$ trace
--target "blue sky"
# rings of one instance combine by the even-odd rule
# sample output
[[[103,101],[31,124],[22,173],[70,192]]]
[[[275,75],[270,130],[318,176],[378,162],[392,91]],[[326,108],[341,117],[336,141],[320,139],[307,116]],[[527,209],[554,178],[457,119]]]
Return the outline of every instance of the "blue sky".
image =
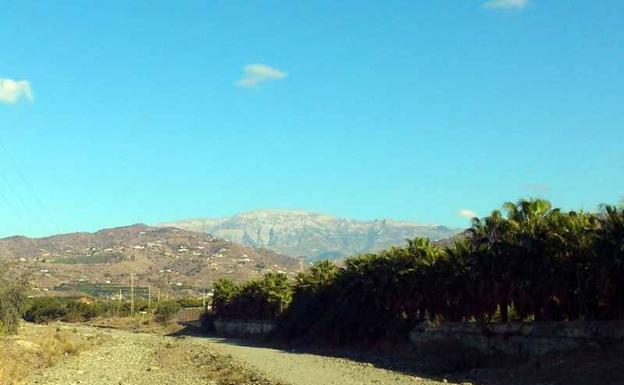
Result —
[[[483,215],[507,201],[529,196],[547,197],[560,207],[594,209],[599,203],[615,203],[624,196],[624,11],[623,1],[468,0],[418,1],[229,1],[137,2],[20,1],[3,4],[0,19],[0,237],[14,234],[37,235],[206,216],[219,216],[260,208],[298,208],[365,220],[386,217],[457,226],[467,225],[469,211]]]

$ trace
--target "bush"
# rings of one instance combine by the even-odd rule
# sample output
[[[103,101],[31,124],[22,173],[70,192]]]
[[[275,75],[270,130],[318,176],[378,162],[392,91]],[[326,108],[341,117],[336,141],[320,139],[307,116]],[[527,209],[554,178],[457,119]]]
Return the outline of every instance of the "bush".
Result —
[[[180,305],[174,301],[164,301],[157,303],[156,307],[155,316],[155,320],[160,323],[164,325],[169,324],[175,318],[177,314],[180,309]]]
[[[177,300],[177,301],[180,306],[185,308],[194,307],[203,307],[204,301],[202,298],[190,298],[186,297],[188,298],[184,298]]]
[[[65,306],[67,310],[65,316],[63,317],[63,321],[70,322],[79,322],[95,318],[103,313],[103,309],[96,303],[92,303],[90,304],[77,301],[68,301]]]
[[[0,335],[5,334],[12,334],[16,333],[20,317],[24,307],[24,298],[20,290],[14,286],[0,280]]]
[[[68,310],[66,304],[58,298],[46,297],[38,298],[31,300],[24,315],[24,319],[27,321],[37,323],[47,323],[53,321],[60,320],[66,317],[68,313]]]
[[[221,279],[214,283],[213,311],[216,318],[230,319],[259,320],[273,320],[279,318],[287,308],[292,298],[292,288],[285,274],[268,273],[260,280],[250,281],[240,286],[227,279]]]
[[[24,320],[36,323],[47,323],[52,321],[79,322],[89,320],[100,316],[109,314],[112,310],[111,304],[107,306],[96,302],[92,303],[85,303],[75,299],[68,298],[46,297],[41,297],[30,300],[24,314]]]
[[[240,294],[241,288],[235,283],[229,279],[224,278],[217,280],[214,284],[213,304],[212,308],[215,315],[221,315],[225,317],[228,313],[228,309],[233,300]]]

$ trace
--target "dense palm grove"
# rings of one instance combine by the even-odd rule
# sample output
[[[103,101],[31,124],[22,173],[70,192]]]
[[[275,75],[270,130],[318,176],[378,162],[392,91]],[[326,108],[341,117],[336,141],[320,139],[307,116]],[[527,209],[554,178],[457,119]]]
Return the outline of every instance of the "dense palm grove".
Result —
[[[482,219],[475,218],[470,228],[450,246],[438,246],[425,239],[412,240],[404,247],[347,259],[341,268],[328,261],[318,263],[307,272],[299,274],[294,284],[289,284],[284,276],[272,274],[259,281],[248,282],[241,287],[227,280],[220,280],[215,286],[214,311],[217,318],[264,319],[279,319],[281,334],[288,338],[321,338],[338,343],[400,335],[422,320],[443,321],[611,320],[624,318],[624,209],[606,205],[599,213],[568,212],[553,208],[547,200],[534,199],[505,204],[503,208]]]

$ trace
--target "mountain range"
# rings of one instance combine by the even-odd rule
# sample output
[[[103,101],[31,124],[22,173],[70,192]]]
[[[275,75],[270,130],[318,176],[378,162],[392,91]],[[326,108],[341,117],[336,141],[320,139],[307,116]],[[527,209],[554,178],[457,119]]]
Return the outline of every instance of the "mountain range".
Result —
[[[8,274],[13,279],[26,281],[33,295],[71,291],[83,293],[102,285],[128,287],[132,273],[135,285],[172,293],[198,294],[202,289],[211,287],[216,278],[227,277],[239,282],[259,277],[268,271],[283,272],[292,277],[301,269],[300,261],[296,257],[307,257],[309,261],[324,259],[337,259],[403,244],[406,239],[422,236],[435,240],[447,240],[461,231],[442,226],[417,224],[413,222],[390,220],[359,221],[303,211],[271,210],[260,210],[227,217],[184,220],[151,226],[142,224],[106,229],[91,233],[82,232],[56,235],[42,238],[32,238],[17,236],[0,239],[0,264],[8,267]]]
[[[266,248],[294,257],[305,256],[310,260],[329,259],[337,259],[368,252],[374,252],[394,246],[404,244],[406,239],[418,237],[428,237],[434,241],[449,238],[463,230],[437,225],[424,225],[413,222],[385,219],[366,221],[338,218],[327,215],[298,210],[258,210],[227,217],[191,219],[164,223],[156,226],[167,226],[211,234],[216,237],[250,246]]]

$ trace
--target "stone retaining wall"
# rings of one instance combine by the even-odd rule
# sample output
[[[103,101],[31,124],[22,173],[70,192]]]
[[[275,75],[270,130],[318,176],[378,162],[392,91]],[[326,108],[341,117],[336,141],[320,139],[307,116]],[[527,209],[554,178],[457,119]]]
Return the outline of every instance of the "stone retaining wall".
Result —
[[[240,337],[260,337],[268,335],[276,329],[276,323],[271,321],[263,321],[221,320],[216,320],[213,322],[215,330],[218,335]]]
[[[446,323],[438,326],[425,322],[418,325],[410,332],[410,341],[417,347],[426,347],[430,348],[436,344],[443,344],[447,346],[451,344],[476,349],[482,353],[490,355],[499,354],[529,356],[538,356],[546,354],[592,348],[624,348],[624,322],[619,321],[611,322],[553,322],[476,324],[462,323]]]

